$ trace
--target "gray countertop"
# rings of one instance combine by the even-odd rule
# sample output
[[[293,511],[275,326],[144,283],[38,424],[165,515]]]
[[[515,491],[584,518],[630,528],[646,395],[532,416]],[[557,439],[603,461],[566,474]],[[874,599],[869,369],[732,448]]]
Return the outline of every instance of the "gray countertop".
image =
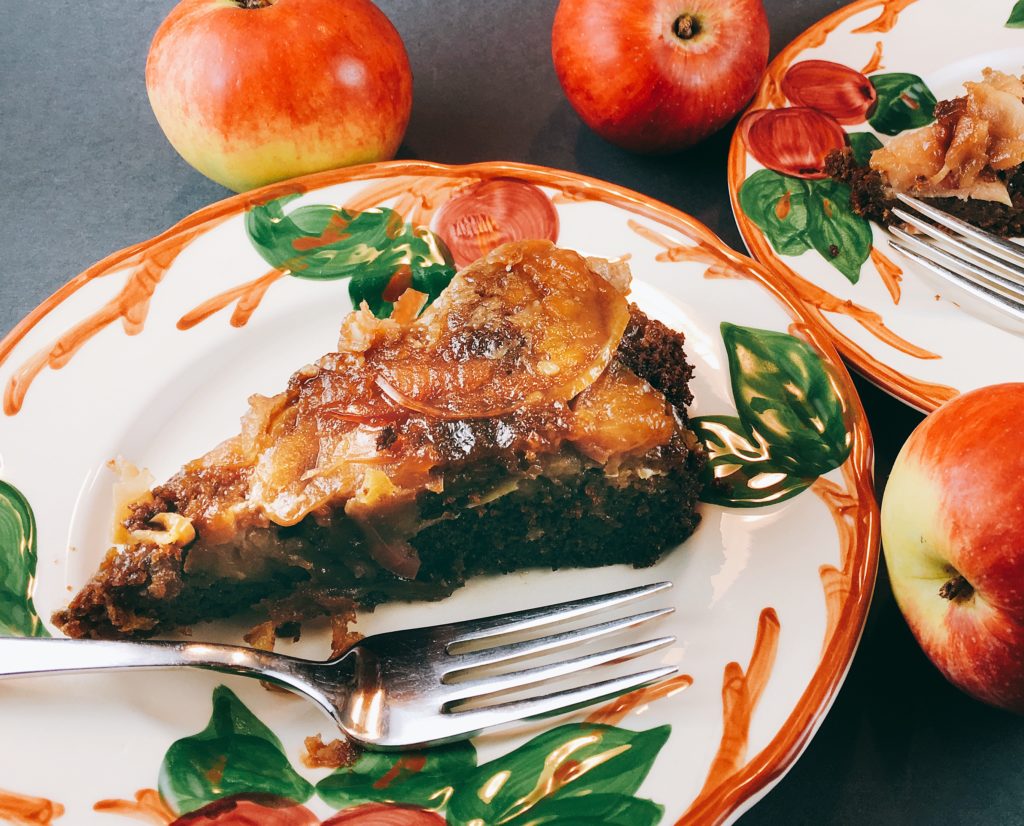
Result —
[[[196,209],[230,194],[186,165],[164,139],[146,99],[143,71],[150,38],[174,0],[0,0],[0,335],[64,281],[112,251],[150,237]],[[1024,721],[973,702],[946,684],[917,648],[895,607],[883,569],[861,647],[831,713],[793,771],[741,821],[746,825],[776,823],[1024,823]],[[415,74],[414,111],[399,157],[458,163],[482,160],[517,160],[576,171],[632,188],[696,215],[736,249],[744,249],[730,212],[724,163],[731,127],[694,150],[664,158],[640,158],[618,150],[586,130],[563,97],[550,61],[550,30],[555,0],[378,0],[405,40]],[[921,417],[858,379],[876,441],[879,491],[900,445]],[[841,0],[766,0],[774,53],[814,21],[842,5]]]

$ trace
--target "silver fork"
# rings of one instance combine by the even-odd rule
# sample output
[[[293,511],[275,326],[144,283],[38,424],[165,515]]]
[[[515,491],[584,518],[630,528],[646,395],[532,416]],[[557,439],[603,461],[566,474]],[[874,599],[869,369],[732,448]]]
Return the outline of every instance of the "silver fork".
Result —
[[[925,202],[900,193],[898,199],[915,210],[917,214],[898,207],[892,213],[918,232],[914,235],[898,227],[890,227],[891,246],[937,275],[966,291],[978,299],[1024,322],[1024,247],[976,227]]]
[[[105,641],[27,638],[0,638],[0,677],[20,677],[52,673],[126,669],[203,668],[272,681],[310,699],[326,712],[349,738],[371,748],[386,750],[426,746],[465,738],[492,727],[529,718],[557,714],[618,695],[674,674],[675,667],[662,667],[518,700],[491,702],[497,695],[583,672],[598,665],[619,663],[672,644],[676,637],[666,636],[502,674],[487,674],[487,668],[587,643],[665,616],[675,609],[667,607],[549,635],[502,643],[502,638],[527,634],[615,608],[672,587],[667,581],[590,598],[470,621],[374,635],[365,638],[337,660],[315,661],[238,646],[179,641]]]

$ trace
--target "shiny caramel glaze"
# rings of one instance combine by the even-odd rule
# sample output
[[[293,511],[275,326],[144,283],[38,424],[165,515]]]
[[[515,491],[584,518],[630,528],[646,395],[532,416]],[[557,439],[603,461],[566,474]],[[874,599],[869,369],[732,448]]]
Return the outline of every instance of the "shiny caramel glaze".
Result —
[[[1005,179],[999,175],[1024,164],[1024,81],[1019,77],[985,68],[981,81],[964,83],[966,94],[962,97],[940,102],[935,108],[935,122],[916,130],[899,134],[871,155],[870,167],[882,173],[887,184],[894,190],[918,195],[969,198],[1012,206]]]
[[[366,353],[367,363],[374,368],[380,385],[402,406],[439,418],[471,418],[500,415],[570,400],[594,382],[611,361],[630,316],[624,294],[592,270],[578,253],[557,248],[548,241],[523,241],[504,245],[460,272],[434,305],[397,337],[386,340]]]
[[[594,272],[578,254],[540,241],[509,243],[458,274],[436,305],[417,317],[423,297],[411,290],[401,298],[391,319],[375,319],[364,306],[345,319],[338,351],[293,374],[286,391],[271,398],[254,396],[240,434],[188,465],[162,489],[162,502],[173,501],[178,512],[190,518],[206,544],[228,543],[241,527],[266,524],[293,525],[308,515],[342,506],[354,517],[373,509],[392,510],[424,490],[441,491],[445,467],[490,458],[517,464],[570,443],[596,462],[667,443],[679,425],[664,395],[613,358],[630,320],[630,309],[620,290]]]
[[[698,446],[685,424],[689,372],[678,336],[627,304],[628,268],[585,258],[544,241],[508,243],[459,273],[436,304],[422,312],[424,296],[410,289],[398,299],[390,319],[375,319],[364,305],[342,323],[338,350],[293,374],[285,391],[273,397],[253,396],[239,432],[136,501],[124,526],[148,542],[112,551],[96,579],[54,620],[74,636],[91,633],[80,614],[94,615],[108,601],[105,584],[112,577],[124,587],[151,556],[203,583],[274,578],[284,569],[317,579],[317,565],[304,555],[310,520],[335,534],[335,542],[361,544],[380,569],[403,580],[415,580],[422,563],[410,540],[434,522],[423,513],[424,495],[439,501],[487,501],[518,489],[520,480],[597,469],[626,481],[671,472]],[[196,540],[153,544],[155,517],[170,512],[188,519]],[[151,618],[126,612],[112,623],[117,628],[143,632]],[[163,569],[153,571],[156,586]]]

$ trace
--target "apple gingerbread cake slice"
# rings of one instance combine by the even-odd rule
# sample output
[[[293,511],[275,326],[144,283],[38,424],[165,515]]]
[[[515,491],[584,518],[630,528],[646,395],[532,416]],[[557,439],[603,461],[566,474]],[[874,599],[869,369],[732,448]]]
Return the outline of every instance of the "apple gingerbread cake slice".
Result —
[[[892,213],[898,192],[930,200],[940,209],[1005,238],[1024,235],[1024,82],[1020,77],[985,68],[981,81],[964,83],[965,95],[937,103],[934,123],[898,135],[872,153],[866,165],[857,163],[850,149],[830,153],[825,166],[829,175],[851,186],[851,206],[859,214],[885,225],[899,222]]]
[[[682,337],[628,303],[629,268],[531,240],[505,245],[458,273],[440,298],[424,311],[425,296],[409,289],[398,300],[390,318],[376,319],[364,305],[343,320],[338,350],[299,370],[276,397],[253,396],[239,432],[156,487],[123,482],[115,542],[95,575],[53,621],[71,637],[144,636],[253,609],[263,620],[277,624],[371,607],[387,600],[439,599],[473,576],[532,568],[587,567],[618,563],[648,566],[694,531],[704,451],[686,425],[692,369],[685,359]]]

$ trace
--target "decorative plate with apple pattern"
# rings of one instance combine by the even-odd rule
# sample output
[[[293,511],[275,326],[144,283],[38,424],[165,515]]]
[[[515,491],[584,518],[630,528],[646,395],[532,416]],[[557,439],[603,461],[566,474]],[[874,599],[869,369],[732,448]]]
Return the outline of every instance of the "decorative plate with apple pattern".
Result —
[[[340,768],[316,767],[309,749],[338,735],[311,704],[252,681],[204,672],[123,673],[0,682],[0,818],[22,823],[457,824],[461,825],[722,823],[734,820],[788,770],[819,725],[844,677],[861,633],[878,559],[877,514],[872,495],[870,438],[859,401],[826,335],[786,287],[773,287],[761,266],[731,251],[695,220],[637,194],[568,173],[497,163],[460,167],[401,162],[319,174],[241,195],[202,210],[150,241],[121,250],[72,279],[0,342],[0,469],[0,633],[48,636],[48,618],[87,578],[108,546],[112,505],[110,459],[121,455],[163,477],[235,429],[249,394],[279,389],[292,371],[334,348],[342,315],[363,299],[380,315],[409,284],[436,297],[457,268],[505,240],[542,236],[589,255],[628,260],[635,277],[631,298],[651,315],[684,332],[695,369],[693,424],[712,456],[699,530],[653,568],[524,573],[476,580],[443,602],[385,605],[358,620],[363,633],[470,618],[668,579],[676,613],[663,624],[679,641],[657,656],[680,669],[677,677],[599,706],[418,754],[357,753]],[[314,623],[278,650],[318,658],[328,655],[329,630]],[[238,642],[246,627],[243,620],[195,626],[191,638]]]
[[[979,79],[986,66],[1019,75],[1024,69],[1024,2],[989,0],[966,7],[943,0],[858,0],[812,26],[781,51],[768,69],[751,106],[734,135],[729,158],[729,184],[736,221],[751,252],[782,282],[799,295],[807,312],[826,328],[842,354],[859,370],[893,395],[925,411],[960,393],[979,386],[1020,379],[1018,365],[1024,357],[1024,331],[970,301],[970,297],[888,248],[886,232],[849,209],[849,188],[826,177],[812,157],[846,143],[862,163],[891,136],[932,122],[935,102],[963,94],[962,82]]]

